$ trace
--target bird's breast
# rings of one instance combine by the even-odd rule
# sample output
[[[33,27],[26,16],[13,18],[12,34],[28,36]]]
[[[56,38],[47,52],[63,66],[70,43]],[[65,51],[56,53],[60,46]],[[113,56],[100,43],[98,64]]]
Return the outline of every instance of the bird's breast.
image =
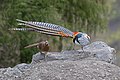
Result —
[[[83,37],[79,38],[77,39],[79,40],[75,40],[75,44],[84,46],[90,43],[88,39],[89,38]]]
[[[49,50],[49,45],[44,44],[40,44],[38,47],[41,51],[46,52],[50,51]]]

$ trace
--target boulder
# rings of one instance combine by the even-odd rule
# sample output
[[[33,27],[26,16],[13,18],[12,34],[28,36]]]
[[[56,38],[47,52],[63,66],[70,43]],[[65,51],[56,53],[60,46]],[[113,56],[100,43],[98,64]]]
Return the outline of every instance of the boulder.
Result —
[[[93,54],[94,56],[95,57],[100,60],[105,61],[111,63],[115,63],[116,59],[116,50],[113,48],[112,48],[105,43],[101,41],[97,41],[92,43],[91,44],[84,47],[85,50]]]
[[[89,57],[93,57],[97,59],[111,63],[115,63],[116,57],[116,50],[113,48],[112,48],[105,43],[101,41],[97,41],[95,42],[94,42],[88,45],[83,47],[83,50],[80,49],[80,50],[63,51],[61,52],[49,52],[47,55],[47,59],[48,61],[55,60],[77,60],[84,59]],[[44,58],[42,54],[41,56],[41,53],[38,53],[34,55],[33,56],[31,64],[41,61],[43,61]]]
[[[33,66],[32,67],[29,71],[27,71],[25,75],[24,75],[22,79],[27,80],[120,80],[120,68],[118,66],[102,61],[91,59],[89,58],[88,60],[86,57],[86,59],[74,61],[66,60],[52,61],[48,62],[38,63]]]
[[[120,80],[120,67],[119,67],[112,63],[116,62],[115,61],[115,54],[116,52],[114,48],[112,48],[105,43],[100,41],[96,41],[84,47],[83,50],[76,50],[57,52],[49,52],[47,56],[47,61],[44,61],[44,59],[43,55],[40,54],[42,53],[38,53],[34,55],[33,54],[32,62],[29,64],[24,63],[16,65],[15,67],[11,68],[12,67],[6,68],[1,68],[0,71],[0,80]]]

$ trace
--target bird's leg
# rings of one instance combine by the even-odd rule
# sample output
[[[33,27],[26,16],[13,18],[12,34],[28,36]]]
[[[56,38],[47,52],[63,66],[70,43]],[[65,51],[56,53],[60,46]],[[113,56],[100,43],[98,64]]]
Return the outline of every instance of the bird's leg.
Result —
[[[75,48],[76,46],[77,45],[73,44],[73,50],[77,50]]]
[[[45,52],[44,55],[44,60],[47,61],[47,52]]]
[[[84,50],[82,45],[81,48],[84,54]]]
[[[41,55],[44,57],[44,61],[46,57],[46,54],[41,51],[40,50]]]
[[[40,50],[41,55],[44,57],[44,61],[47,61],[47,52],[41,52]]]

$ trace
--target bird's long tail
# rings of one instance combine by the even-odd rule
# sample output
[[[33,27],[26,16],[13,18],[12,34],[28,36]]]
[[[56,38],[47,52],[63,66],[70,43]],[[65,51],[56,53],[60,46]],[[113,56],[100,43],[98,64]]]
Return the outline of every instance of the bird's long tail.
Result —
[[[56,34],[60,31],[53,29],[52,29],[48,27],[44,27],[42,26],[47,26],[49,24],[47,23],[39,22],[25,21],[17,19],[16,20],[21,23],[18,23],[18,25],[24,25],[36,30],[38,30],[51,33],[56,33]]]
[[[39,46],[39,43],[36,43],[29,45],[23,48],[28,48],[37,46],[38,44]]]
[[[30,28],[11,28],[8,30],[15,31],[34,31],[34,29]]]
[[[8,30],[15,31],[29,31],[38,32],[44,34],[55,36],[62,36],[59,34],[55,34],[57,33],[47,31],[34,29],[32,28],[11,28]]]
[[[38,32],[44,34],[55,36],[61,36],[61,34],[58,34],[60,33],[56,30],[49,29],[45,28],[37,27],[36,26],[37,22],[29,22],[17,19],[15,19],[21,23],[18,23],[18,25],[24,25],[29,27],[31,28],[11,28],[8,30],[15,31],[31,31]],[[36,24],[32,24],[35,23],[36,23]]]
[[[19,22],[18,25],[24,25],[29,27],[35,29],[35,31],[39,32],[40,30],[41,33],[48,34],[52,34],[53,36],[53,34],[57,36],[67,37],[71,37],[72,39],[73,35],[73,34],[74,33],[69,30],[61,26],[49,23],[40,22],[26,21],[21,20],[17,19],[15,19]]]

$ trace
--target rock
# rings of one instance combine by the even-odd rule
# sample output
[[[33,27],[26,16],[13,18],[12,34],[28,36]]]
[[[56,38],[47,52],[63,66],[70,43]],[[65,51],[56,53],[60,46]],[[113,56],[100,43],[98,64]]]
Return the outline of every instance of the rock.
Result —
[[[46,58],[48,62],[49,61],[60,60],[78,60],[89,57],[90,52],[85,52],[84,54],[81,50],[81,52],[73,50],[69,51],[57,52],[50,52],[48,53]],[[44,60],[43,54],[42,56],[41,53],[38,53],[34,55],[33,56],[31,64],[33,64],[37,62],[43,62]]]
[[[24,73],[26,71],[29,69],[30,69],[30,64],[22,63],[23,64],[19,64],[12,68],[11,67],[7,68],[1,68],[0,71],[0,80],[9,80],[7,79],[12,80],[21,80],[21,77]]]
[[[40,63],[38,63],[31,67],[32,68],[28,71],[26,73],[24,80],[120,80],[120,69],[119,67],[109,63],[97,60],[91,59],[87,59],[87,58],[81,61],[81,60],[74,61],[66,60],[52,61]]]
[[[38,53],[37,53],[32,56],[32,60],[31,64],[35,64],[39,62],[44,59],[44,57],[40,52]]]
[[[116,55],[115,57],[116,53],[115,55],[116,52],[114,48],[112,48],[105,43],[100,41],[98,41],[91,43],[91,44],[84,47],[84,51],[80,50],[76,50],[78,51],[74,50],[69,51],[55,52],[49,52],[47,55],[47,59],[48,61],[55,60],[78,60],[90,57],[94,57],[100,60],[101,60],[111,63],[115,63]],[[40,62],[44,59],[43,55],[40,54],[42,53],[38,53],[34,55],[33,54],[32,63]]]
[[[23,64],[19,64],[14,67],[15,68],[19,69],[22,73],[23,72],[28,69],[30,68],[30,64],[22,63]]]
[[[97,41],[92,43],[91,44],[84,47],[85,51],[90,51],[93,55],[94,53],[94,55],[97,59],[105,61],[111,63],[115,63],[116,57],[116,53],[115,55],[116,51],[114,48],[112,48],[105,43],[101,41]]]
[[[84,51],[80,50],[75,51],[75,50],[59,52],[49,52],[47,56],[47,61],[42,60],[44,59],[43,55],[40,54],[42,53],[38,53],[34,55],[33,54],[32,62],[29,64],[24,63],[16,65],[15,67],[11,68],[1,68],[0,71],[0,80],[120,80],[120,67],[110,63],[114,63],[115,59],[115,49],[114,49],[110,47],[105,43],[100,41],[98,41],[91,43],[91,44],[84,47]]]
[[[0,69],[0,80],[120,80],[120,68],[117,66],[103,61],[95,60],[92,58],[91,59],[85,58],[87,59],[73,61],[67,60],[58,60],[46,62],[41,63],[37,63],[33,65],[31,65],[31,67],[27,70],[25,70],[24,74],[18,75],[15,73],[15,74],[13,73],[17,70],[13,71],[14,69],[10,68]],[[18,72],[19,74],[19,69]]]
[[[0,80],[21,80],[21,76],[23,75],[21,71],[19,69],[15,68],[8,67],[10,68],[4,68],[0,69]]]

